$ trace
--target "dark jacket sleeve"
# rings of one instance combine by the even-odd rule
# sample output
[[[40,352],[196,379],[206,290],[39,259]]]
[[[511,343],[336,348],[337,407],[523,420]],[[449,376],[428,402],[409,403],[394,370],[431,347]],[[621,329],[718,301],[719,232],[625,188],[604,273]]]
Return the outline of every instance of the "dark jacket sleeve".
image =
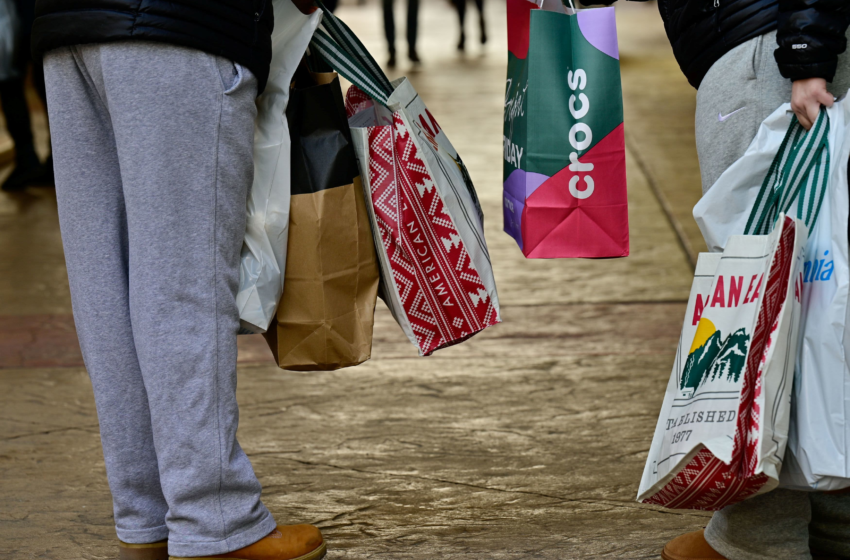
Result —
[[[794,80],[818,77],[831,82],[836,72],[838,55],[845,51],[847,44],[845,33],[850,23],[850,0],[779,0],[779,10],[777,39],[778,47],[774,54],[781,73],[785,77]]]

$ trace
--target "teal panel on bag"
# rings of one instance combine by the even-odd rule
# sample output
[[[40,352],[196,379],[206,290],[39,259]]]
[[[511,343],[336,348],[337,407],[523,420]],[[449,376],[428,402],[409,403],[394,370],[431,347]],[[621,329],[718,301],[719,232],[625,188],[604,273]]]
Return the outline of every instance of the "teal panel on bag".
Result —
[[[619,61],[595,48],[585,39],[580,30],[577,17],[535,9],[531,14],[530,43],[527,61],[521,61],[524,67],[519,82],[527,86],[523,100],[523,114],[519,122],[514,122],[512,142],[523,152],[519,167],[527,171],[538,173],[551,177],[568,165],[570,152],[582,156],[623,122],[622,100]],[[506,175],[518,166],[506,162]],[[575,96],[573,104],[576,116],[570,113],[570,96]],[[586,130],[590,131],[590,142],[587,142]],[[512,63],[509,56],[509,78]],[[519,93],[518,83],[514,90]]]
[[[520,168],[524,161],[527,150],[527,106],[528,60],[517,58],[514,54],[508,52],[508,76],[506,86],[506,92],[504,116],[504,137],[503,141],[504,155],[504,177],[507,178],[515,169]]]

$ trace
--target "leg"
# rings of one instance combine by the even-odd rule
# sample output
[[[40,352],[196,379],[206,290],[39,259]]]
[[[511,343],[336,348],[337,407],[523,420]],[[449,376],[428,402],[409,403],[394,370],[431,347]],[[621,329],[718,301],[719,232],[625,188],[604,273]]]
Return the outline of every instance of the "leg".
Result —
[[[391,57],[394,57],[395,53],[395,32],[393,0],[383,0],[383,15],[385,35],[388,43],[388,49]]]
[[[36,153],[32,133],[29,108],[25,96],[25,79],[29,65],[29,34],[22,34],[18,41],[17,52],[14,63],[19,77],[0,82],[0,98],[6,118],[8,130],[15,144],[16,156],[16,167],[2,185],[2,189],[8,191],[22,190],[31,184],[38,184],[52,181],[52,174],[47,174]],[[33,81],[43,98],[43,76],[33,71]]]
[[[702,188],[705,193],[726,169],[742,156],[755,136],[762,121],[781,105],[790,101],[791,83],[780,76],[778,80],[773,74],[779,75],[772,53],[775,48],[775,33],[769,33],[751,40],[733,49],[712,66],[701,84],[697,94],[696,127],[696,140],[702,178]]]
[[[128,278],[128,245],[125,206],[117,154],[108,113],[90,78],[69,49],[59,49],[45,56],[45,72],[55,150],[58,210],[76,325],[85,362],[92,381],[100,426],[106,469],[113,497],[115,521],[119,538],[129,543],[149,543],[168,538],[165,519],[168,508],[161,491],[147,395],[136,353],[130,317]]]
[[[811,517],[809,493],[778,489],[725,508],[713,516],[705,531],[705,538],[715,550],[730,560],[811,560],[809,549],[809,524]]]
[[[33,60],[30,55],[31,34],[27,33],[21,37],[21,44],[28,46],[21,50],[26,53],[26,62],[24,66],[30,65],[31,70],[32,84],[46,108],[47,102],[45,87],[43,60]],[[54,184],[54,166],[52,154],[52,148],[51,148],[43,165],[44,169],[44,182],[50,184]]]
[[[409,58],[414,62],[419,62],[419,58],[416,49],[418,22],[419,0],[408,0],[407,19],[407,25],[406,29],[408,45]]]
[[[812,521],[809,526],[811,548],[820,553],[837,555],[843,557],[850,557],[850,494],[846,493],[835,494],[819,493],[810,493],[812,513]]]
[[[467,0],[454,0],[459,19],[460,35],[458,46],[458,50],[465,50],[465,29],[464,25],[465,21],[466,6]]]
[[[236,440],[238,413],[236,398],[236,334],[240,323],[235,298],[239,277],[239,258],[245,229],[247,193],[253,179],[253,134],[257,81],[248,70],[201,51],[156,43],[130,42],[78,47],[87,65],[103,76],[102,94],[109,108],[120,165],[127,216],[130,301],[133,336],[150,405],[151,422],[162,487],[168,505],[169,553],[177,557],[222,554],[256,542],[275,529],[275,522],[260,500],[261,488],[248,459]]]
[[[22,77],[0,82],[0,99],[6,119],[7,129],[15,144],[16,158],[16,165],[23,168],[38,166],[39,161],[34,148],[29,109],[25,98],[24,81]]]
[[[480,40],[481,44],[485,44],[487,41],[486,25],[485,20],[484,4],[484,0],[475,0],[475,3],[478,10],[479,15],[480,33]]]

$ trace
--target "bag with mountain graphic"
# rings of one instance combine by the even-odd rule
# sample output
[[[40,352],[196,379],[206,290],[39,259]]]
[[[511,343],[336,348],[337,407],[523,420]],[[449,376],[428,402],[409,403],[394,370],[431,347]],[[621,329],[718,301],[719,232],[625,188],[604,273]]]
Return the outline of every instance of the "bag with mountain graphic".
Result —
[[[788,433],[791,388],[800,312],[800,282],[798,270],[808,230],[802,221],[781,214],[771,234],[731,236],[723,253],[703,253],[699,257],[675,361],[638,494],[638,501],[676,509],[715,510],[777,487]]]

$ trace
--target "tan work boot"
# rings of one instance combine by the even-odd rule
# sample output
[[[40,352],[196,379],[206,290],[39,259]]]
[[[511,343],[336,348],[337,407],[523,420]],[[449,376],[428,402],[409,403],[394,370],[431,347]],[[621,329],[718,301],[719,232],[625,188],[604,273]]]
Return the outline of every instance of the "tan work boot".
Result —
[[[130,544],[119,540],[119,560],[168,560],[168,555],[167,548],[168,542],[167,540],[146,544]]]
[[[218,559],[241,560],[321,560],[325,555],[327,550],[320,529],[311,525],[300,525],[284,526],[280,525],[274,531],[256,543],[235,551],[219,555],[187,558],[177,557],[169,557],[173,560],[209,560]]]
[[[704,537],[704,530],[700,530],[693,532],[687,533],[676,538],[669,542],[664,548],[661,555],[664,560],[726,560],[725,557],[716,552],[709,544]]]

